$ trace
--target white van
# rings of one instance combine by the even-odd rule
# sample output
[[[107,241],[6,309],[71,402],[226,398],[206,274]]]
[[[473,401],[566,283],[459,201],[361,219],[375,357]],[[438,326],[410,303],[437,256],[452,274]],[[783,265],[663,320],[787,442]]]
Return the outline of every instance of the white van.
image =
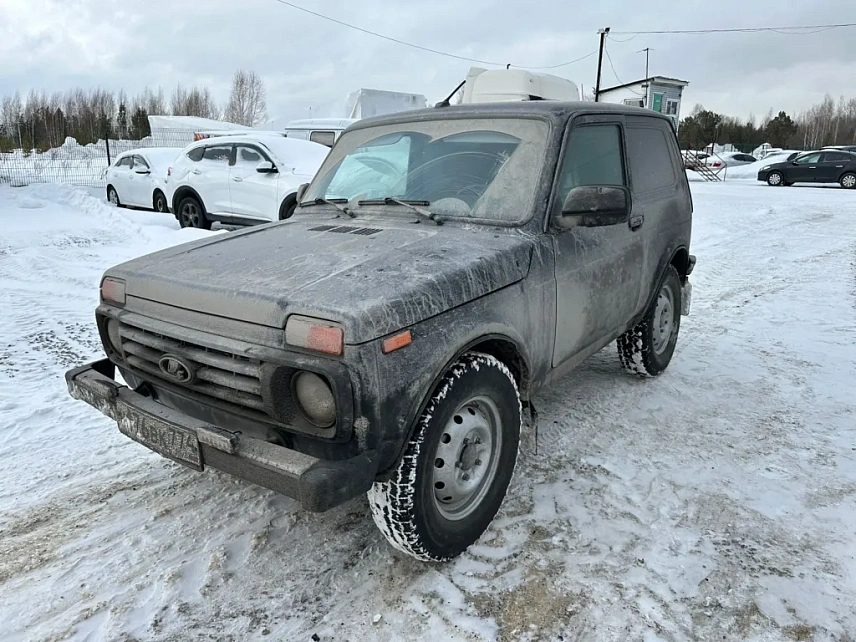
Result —
[[[487,70],[473,66],[467,74],[462,102],[463,104],[511,101],[545,100],[560,101],[580,101],[580,93],[577,85],[570,80],[549,74],[536,73],[519,69],[503,69]]]
[[[290,121],[285,129],[285,135],[290,138],[304,139],[331,147],[341,134],[348,126],[357,121],[357,119],[341,118],[319,118]]]

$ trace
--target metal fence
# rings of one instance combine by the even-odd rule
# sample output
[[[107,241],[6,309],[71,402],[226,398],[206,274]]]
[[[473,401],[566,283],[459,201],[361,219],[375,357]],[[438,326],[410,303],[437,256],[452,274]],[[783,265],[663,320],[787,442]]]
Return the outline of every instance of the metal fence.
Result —
[[[82,186],[102,187],[106,185],[105,177],[107,169],[120,153],[141,148],[168,147],[180,149],[194,141],[194,131],[185,129],[162,130],[161,129],[141,140],[102,139],[95,143],[80,146],[74,138],[67,138],[62,146],[44,151],[15,149],[8,151],[0,151],[0,184],[9,184],[13,186],[22,186],[34,183],[63,183]]]

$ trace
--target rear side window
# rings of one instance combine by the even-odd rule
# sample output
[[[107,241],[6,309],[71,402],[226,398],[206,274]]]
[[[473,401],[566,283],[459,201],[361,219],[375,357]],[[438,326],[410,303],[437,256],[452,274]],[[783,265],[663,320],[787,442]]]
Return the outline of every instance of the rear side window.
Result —
[[[570,190],[575,187],[601,185],[622,186],[626,184],[621,143],[621,133],[618,125],[605,124],[603,125],[582,125],[573,129],[566,151],[560,176],[557,200],[560,207]]]
[[[638,193],[643,193],[675,186],[677,177],[669,148],[669,142],[664,131],[655,127],[632,127],[627,128],[627,154],[634,191]]]
[[[202,160],[205,149],[204,147],[199,147],[189,151],[186,155],[190,160],[194,162],[198,162]]]
[[[335,132],[329,131],[313,131],[310,135],[309,140],[329,147],[332,147],[335,141]]]
[[[846,162],[852,160],[853,156],[849,154],[841,152],[826,152],[823,157],[823,162]]]
[[[203,155],[203,160],[214,161],[220,163],[229,164],[232,150],[231,145],[227,146],[214,146],[205,148]]]

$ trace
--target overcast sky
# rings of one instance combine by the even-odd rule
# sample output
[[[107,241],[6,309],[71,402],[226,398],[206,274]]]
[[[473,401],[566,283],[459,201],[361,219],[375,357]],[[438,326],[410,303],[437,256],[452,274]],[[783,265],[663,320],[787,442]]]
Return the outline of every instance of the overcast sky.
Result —
[[[177,83],[207,85],[219,102],[226,102],[231,74],[240,67],[257,71],[267,83],[269,117],[343,116],[347,94],[362,87],[425,94],[432,102],[444,96],[464,77],[470,63],[404,47],[317,18],[271,0],[1,0],[0,13],[0,94],[36,89],[51,91],[77,86],[124,89],[132,94],[147,85],[170,91]],[[640,2],[636,0],[602,0],[586,3],[549,0],[432,0],[364,0],[344,3],[339,0],[294,0],[296,4],[400,39],[463,56],[527,66],[551,65],[577,58],[597,49],[597,28],[608,25],[615,31],[807,25],[848,22],[843,0],[780,1],[742,0]],[[625,83],[644,76],[644,47],[651,47],[650,73],[689,80],[685,91],[682,117],[697,103],[714,110],[745,117],[752,113],[762,118],[770,108],[796,113],[821,100],[826,93],[856,98],[854,27],[810,35],[785,35],[774,33],[692,35],[639,35],[624,43],[628,36],[617,36],[607,44],[619,79]],[[553,71],[591,89],[596,73],[596,55]],[[604,63],[604,86],[618,84],[609,64]]]

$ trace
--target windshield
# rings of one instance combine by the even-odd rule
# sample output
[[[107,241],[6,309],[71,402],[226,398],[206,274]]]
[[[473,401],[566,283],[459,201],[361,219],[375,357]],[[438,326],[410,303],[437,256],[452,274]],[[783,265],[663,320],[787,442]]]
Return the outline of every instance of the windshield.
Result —
[[[317,199],[346,199],[352,201],[379,201],[388,198],[425,203],[432,213],[452,218],[459,217],[516,224],[528,218],[543,163],[548,131],[547,122],[524,119],[480,119],[448,119],[373,127],[344,133],[333,149],[306,193],[302,203],[313,202]],[[402,208],[389,208],[390,212],[400,212]]]

